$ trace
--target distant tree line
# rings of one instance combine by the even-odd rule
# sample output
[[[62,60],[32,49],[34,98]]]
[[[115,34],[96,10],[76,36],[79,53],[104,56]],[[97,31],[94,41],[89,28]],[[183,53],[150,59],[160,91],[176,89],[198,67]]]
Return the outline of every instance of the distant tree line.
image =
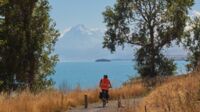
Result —
[[[171,47],[174,42],[179,46],[181,42],[190,52],[190,54],[189,61],[190,59],[190,64],[189,68],[195,71],[200,64],[200,16],[193,19],[188,16],[188,12],[190,8],[194,5],[194,0],[117,0],[113,7],[108,6],[103,13],[104,19],[107,29],[104,36],[104,40],[103,47],[110,49],[111,52],[115,52],[118,45],[123,47],[127,44],[132,45],[136,50],[135,59],[136,57],[136,68],[143,79],[148,79],[154,78],[158,76],[166,76],[175,74],[176,66],[173,59],[168,59],[163,53],[163,49]],[[186,26],[191,26],[190,30],[186,30]]]
[[[44,89],[51,86],[53,82],[49,76],[54,73],[54,67],[58,59],[57,55],[53,54],[54,45],[60,33],[55,29],[55,24],[50,17],[49,13],[50,9],[50,4],[49,6],[48,0],[1,0],[0,3],[0,91],[6,91],[16,89],[21,89],[28,88],[33,91]]]

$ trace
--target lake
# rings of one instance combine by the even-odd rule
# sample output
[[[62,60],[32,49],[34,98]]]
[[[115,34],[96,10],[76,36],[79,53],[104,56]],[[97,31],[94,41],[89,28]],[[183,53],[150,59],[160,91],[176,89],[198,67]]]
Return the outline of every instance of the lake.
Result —
[[[80,87],[85,89],[88,88],[94,88],[98,86],[100,80],[104,74],[107,74],[111,81],[113,87],[118,87],[124,82],[129,79],[130,75],[132,77],[137,75],[137,71],[134,68],[134,62],[132,61],[113,61],[109,62],[61,62],[57,64],[55,68],[56,72],[52,77],[56,84],[55,85],[56,88],[58,88],[63,84],[69,88],[73,89],[74,88],[78,85],[80,85]],[[177,74],[181,74],[186,73],[186,70],[185,65],[188,63],[185,61],[176,61],[177,67]]]

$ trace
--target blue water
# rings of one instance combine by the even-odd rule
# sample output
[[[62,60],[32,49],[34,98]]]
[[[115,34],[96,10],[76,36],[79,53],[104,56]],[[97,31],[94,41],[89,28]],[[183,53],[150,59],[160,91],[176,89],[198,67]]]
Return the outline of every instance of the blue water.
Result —
[[[55,69],[56,71],[55,75],[53,76],[52,77],[56,84],[54,85],[58,88],[62,85],[64,84],[68,86],[68,88],[74,88],[78,85],[80,85],[81,88],[93,88],[98,86],[100,80],[104,74],[107,74],[109,77],[113,86],[114,87],[118,87],[124,82],[131,76],[135,76],[137,75],[137,71],[134,68],[134,62],[130,61],[114,61],[110,62],[66,62],[58,63]],[[185,65],[188,63],[185,61],[176,61],[177,67],[178,68],[177,73],[180,74],[186,73],[186,70]]]

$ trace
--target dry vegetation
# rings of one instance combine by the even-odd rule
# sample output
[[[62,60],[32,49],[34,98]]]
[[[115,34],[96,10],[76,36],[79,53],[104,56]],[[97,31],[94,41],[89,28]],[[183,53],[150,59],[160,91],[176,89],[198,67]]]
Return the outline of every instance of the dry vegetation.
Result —
[[[192,74],[175,77],[171,77],[167,78],[163,84],[159,85],[148,94],[137,107],[135,111],[130,107],[134,107],[130,104],[129,107],[123,109],[123,112],[135,112],[137,109],[137,112],[195,112],[200,112],[200,73],[193,73]],[[72,107],[75,107],[84,104],[84,95],[87,94],[89,98],[88,98],[90,103],[97,102],[99,101],[98,94],[99,96],[99,89],[83,90],[79,88],[72,91],[58,91],[54,90],[44,91],[40,93],[35,95],[27,91],[24,91],[13,96],[8,95],[1,92],[0,99],[0,112],[62,112]],[[125,98],[130,98],[144,96],[149,91],[143,87],[142,82],[138,80],[131,84],[127,84],[120,88],[115,89],[111,89],[110,93],[112,99]]]
[[[76,106],[77,105],[81,105],[83,102],[83,97],[86,92],[89,96],[90,102],[95,102],[99,100],[96,98],[96,94],[99,92],[96,90],[92,90],[82,91],[78,89],[77,89],[73,91],[68,93],[65,93],[58,91],[53,90],[47,91],[42,92],[36,95],[33,94],[27,91],[25,91],[17,95],[12,97],[5,94],[2,94],[0,100],[0,112],[61,112],[68,109],[70,107]]]
[[[53,90],[45,91],[35,95],[27,91],[24,91],[13,96],[8,95],[3,93],[0,96],[0,112],[62,112],[72,107],[77,107],[75,106],[83,105],[84,101],[84,95],[86,94],[88,95],[88,99],[90,103],[99,101],[98,94],[99,96],[99,89],[83,90],[79,88],[76,89],[68,92],[66,92]],[[141,83],[136,83],[133,85],[127,85],[123,87],[116,89],[112,89],[110,92],[112,97],[110,98],[114,99],[118,99],[118,97],[125,98],[135,97],[138,96],[143,95],[146,91],[146,90],[142,85]]]
[[[111,97],[111,99],[116,99],[120,98],[123,99],[137,97],[141,97],[147,94],[148,92],[148,91],[143,85],[141,82],[142,81],[134,81],[133,83],[127,84],[121,87],[122,88],[113,89],[110,91]]]
[[[175,77],[174,78],[170,78],[162,85],[158,87],[153,91],[146,97],[144,99],[138,108],[138,112],[200,112],[200,101],[199,103],[200,95],[200,73],[194,73],[183,76]]]

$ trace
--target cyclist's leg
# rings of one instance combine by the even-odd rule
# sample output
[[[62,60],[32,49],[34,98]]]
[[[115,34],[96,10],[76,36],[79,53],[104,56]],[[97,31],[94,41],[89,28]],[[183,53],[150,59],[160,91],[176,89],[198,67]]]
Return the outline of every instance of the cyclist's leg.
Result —
[[[107,96],[105,95],[107,95],[105,90],[102,90],[102,95],[103,107],[107,106],[106,105],[107,97],[106,99]]]
[[[107,91],[106,90],[102,90],[102,97],[105,99],[107,99]]]
[[[106,92],[106,97],[107,103],[109,98],[109,93],[107,89]]]

